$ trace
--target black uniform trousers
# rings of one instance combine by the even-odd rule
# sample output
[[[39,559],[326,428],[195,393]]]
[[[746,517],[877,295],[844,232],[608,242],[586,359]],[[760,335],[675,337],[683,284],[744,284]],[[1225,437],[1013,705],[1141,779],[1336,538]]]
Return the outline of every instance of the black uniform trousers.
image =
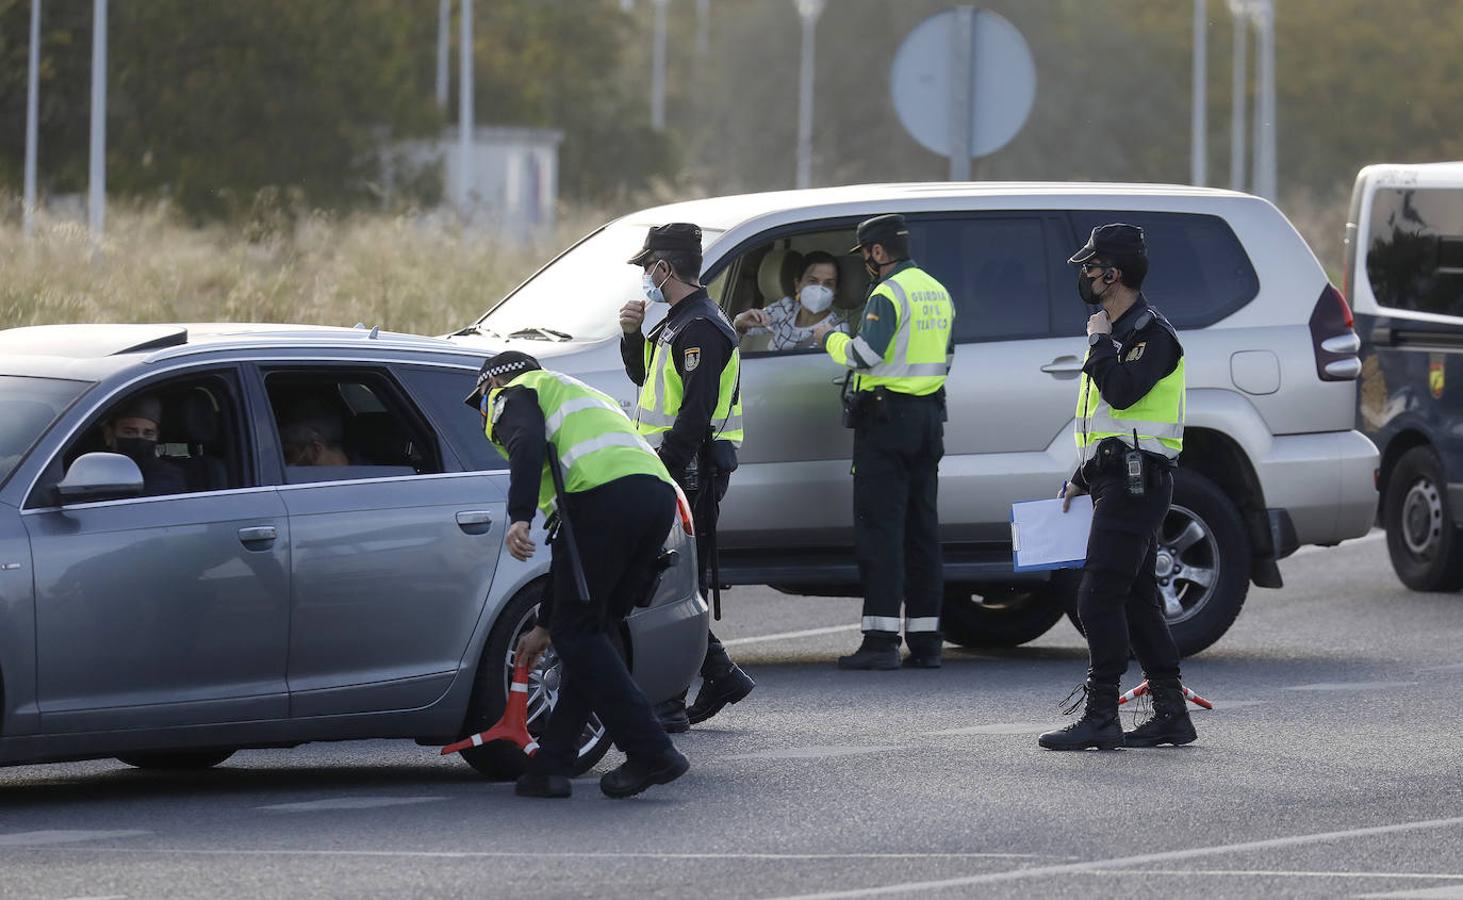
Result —
[[[1171,472],[1163,468],[1151,474],[1144,496],[1134,497],[1127,492],[1126,476],[1120,473],[1100,473],[1088,479],[1094,506],[1094,516],[1078,598],[1078,614],[1088,641],[1090,656],[1089,680],[1099,685],[1116,686],[1127,669],[1130,656],[1135,653],[1148,679],[1179,678],[1179,655],[1168,626],[1155,573],[1157,534],[1171,503],[1173,484]]]
[[[717,526],[720,502],[727,492],[730,478],[729,474],[720,474],[713,479],[714,491],[687,491],[686,496],[696,523],[696,546],[699,584],[704,597],[710,602],[712,589],[711,566],[711,535]],[[700,672],[703,678],[722,676],[731,670],[734,665],[722,644],[713,632],[708,628],[708,647]]]
[[[553,646],[562,663],[559,698],[540,737],[540,746],[529,771],[545,774],[573,774],[581,734],[593,713],[598,715],[613,742],[630,758],[657,757],[673,746],[653,712],[651,704],[634,681],[609,635],[644,596],[654,578],[654,565],[674,520],[676,503],[674,489],[653,476],[637,475],[621,478],[591,490],[570,495],[572,520],[591,600],[587,605],[579,603],[567,547],[562,537],[553,543],[550,584],[552,610],[549,628]]]
[[[937,396],[916,397],[889,392],[885,414],[871,412],[867,403],[855,427],[853,452],[855,545],[864,594],[862,629],[868,639],[899,643],[901,598],[906,613],[905,630],[912,649],[940,646],[939,619],[943,598],[943,568],[938,532],[938,464],[943,455],[944,404]]]

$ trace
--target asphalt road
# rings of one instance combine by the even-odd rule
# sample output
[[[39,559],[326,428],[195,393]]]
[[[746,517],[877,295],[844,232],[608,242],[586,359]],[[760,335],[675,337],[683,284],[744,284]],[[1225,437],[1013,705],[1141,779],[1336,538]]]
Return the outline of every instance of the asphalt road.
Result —
[[[242,753],[218,770],[187,776],[156,775],[105,762],[0,770],[0,895],[7,898],[397,896],[673,897],[932,896],[1463,897],[1463,786],[1460,782],[1463,596],[1410,594],[1394,580],[1381,541],[1304,552],[1282,564],[1288,588],[1254,592],[1237,625],[1219,645],[1186,664],[1185,682],[1219,705],[1195,716],[1201,740],[1190,748],[1061,754],[1038,750],[1034,735],[1059,721],[1055,706],[1085,672],[1083,644],[1065,622],[1033,645],[995,654],[950,650],[943,670],[842,674],[832,660],[856,642],[857,601],[796,599],[747,588],[730,593],[719,631],[760,682],[755,695],[679,741],[694,767],[681,781],[629,801],[609,801],[587,777],[571,801],[531,801],[475,777],[466,766],[405,742],[373,742]]]

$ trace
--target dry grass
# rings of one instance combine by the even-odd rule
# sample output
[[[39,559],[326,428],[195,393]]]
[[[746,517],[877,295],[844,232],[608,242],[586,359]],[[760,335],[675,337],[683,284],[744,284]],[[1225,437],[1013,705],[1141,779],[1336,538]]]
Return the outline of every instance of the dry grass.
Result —
[[[416,216],[363,215],[340,218],[314,213],[290,223],[283,219],[237,227],[219,225],[197,228],[181,223],[163,205],[146,208],[112,208],[102,251],[93,258],[84,224],[43,220],[33,240],[26,241],[14,220],[0,223],[0,327],[71,322],[147,322],[232,321],[351,325],[362,322],[391,330],[431,334],[452,330],[469,322],[558,250],[605,220],[604,213],[582,212],[565,216],[553,234],[525,243]]]

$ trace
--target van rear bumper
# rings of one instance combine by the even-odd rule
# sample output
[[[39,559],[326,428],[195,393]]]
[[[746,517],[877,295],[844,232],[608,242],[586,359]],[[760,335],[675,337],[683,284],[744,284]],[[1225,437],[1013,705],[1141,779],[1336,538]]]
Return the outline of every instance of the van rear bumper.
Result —
[[[1356,430],[1275,436],[1265,454],[1254,461],[1268,509],[1286,511],[1293,526],[1298,544],[1331,544],[1365,535],[1374,525],[1377,501],[1375,476],[1380,454],[1371,440]]]

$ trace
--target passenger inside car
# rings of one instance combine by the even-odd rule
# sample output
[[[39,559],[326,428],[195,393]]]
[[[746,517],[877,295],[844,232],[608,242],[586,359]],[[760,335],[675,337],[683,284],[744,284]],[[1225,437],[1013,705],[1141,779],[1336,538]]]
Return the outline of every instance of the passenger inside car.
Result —
[[[733,323],[740,335],[770,335],[766,349],[773,351],[783,351],[813,346],[811,335],[815,325],[826,321],[831,322],[835,330],[850,333],[848,310],[833,307],[838,292],[840,271],[836,260],[831,254],[821,251],[813,251],[799,256],[792,293],[761,308],[747,309],[736,316]],[[778,264],[770,252],[763,265]]]
[[[156,396],[144,395],[130,400],[115,409],[101,427],[102,441],[108,451],[129,457],[136,463],[144,478],[144,496],[158,496],[186,492],[189,488],[182,471],[169,460],[160,459],[157,454],[162,417],[162,403]]]
[[[280,425],[280,437],[286,464],[290,466],[348,466],[354,463],[343,448],[345,428],[341,416],[320,404],[306,401],[298,404],[286,411]]]

